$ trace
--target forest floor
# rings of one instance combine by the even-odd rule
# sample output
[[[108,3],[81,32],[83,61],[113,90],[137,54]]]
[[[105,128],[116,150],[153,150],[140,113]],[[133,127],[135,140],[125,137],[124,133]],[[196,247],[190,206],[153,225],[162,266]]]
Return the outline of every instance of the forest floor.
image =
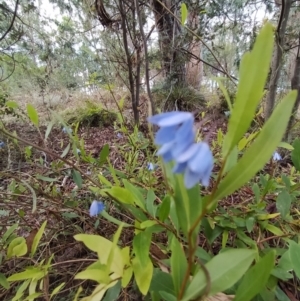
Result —
[[[74,239],[74,235],[80,233],[98,234],[110,239],[119,227],[103,218],[89,218],[89,206],[95,197],[88,180],[79,188],[70,174],[70,166],[67,162],[78,167],[88,175],[96,179],[98,174],[107,175],[107,169],[104,165],[90,164],[79,155],[74,154],[72,146],[64,158],[66,162],[62,162],[59,158],[70,143],[70,136],[62,131],[62,128],[53,127],[47,140],[43,139],[48,128],[44,125],[37,130],[34,126],[25,125],[18,123],[11,123],[6,126],[10,133],[16,132],[23,141],[19,143],[0,137],[6,144],[6,148],[0,150],[0,196],[1,202],[0,213],[2,230],[0,236],[1,238],[8,226],[18,224],[16,235],[25,238],[28,249],[30,251],[35,235],[45,220],[47,227],[42,242],[40,253],[45,258],[55,255],[52,262],[54,271],[48,279],[48,288],[44,289],[51,291],[60,283],[65,282],[64,288],[54,300],[65,301],[72,300],[80,284],[84,289],[86,294],[91,291],[92,283],[74,279],[74,275],[85,268],[95,256]],[[107,144],[109,148],[109,161],[114,169],[121,173],[123,177],[144,188],[153,188],[157,191],[164,191],[162,170],[158,169],[152,172],[150,182],[147,167],[149,160],[157,160],[153,155],[154,150],[148,132],[140,133],[140,137],[136,142],[141,148],[138,153],[136,161],[129,163],[127,153],[131,151],[130,140],[133,131],[129,130],[127,135],[117,129],[112,125],[105,127],[82,127],[77,130],[78,141],[82,140],[86,155],[98,160],[102,151]],[[227,119],[219,113],[207,113],[204,118],[197,119],[195,125],[201,137],[206,137],[214,147],[214,152],[217,156],[221,149],[217,144],[219,130],[226,132]],[[232,208],[245,212],[249,209],[255,196],[251,187],[247,185],[237,192],[219,203],[219,213],[230,216]],[[0,267],[0,271],[6,275],[15,273],[21,270],[29,264],[30,260],[27,254],[21,258],[5,261]],[[210,243],[204,233],[199,233],[199,244],[206,250],[216,255],[222,247],[222,237],[217,239]],[[162,234],[155,239],[157,243],[152,245],[150,251],[151,257],[162,260],[167,257],[158,245],[166,243],[166,237]],[[110,215],[129,223],[133,223],[132,219],[121,212],[111,201],[106,199],[106,209]],[[132,286],[123,290],[118,300],[143,300],[135,288]],[[271,214],[276,212],[275,195],[269,194],[265,199],[267,203],[265,213]],[[121,239],[123,246],[130,245],[134,236],[133,229],[124,229]],[[16,283],[12,283],[10,290],[0,289],[0,300],[10,300],[16,289]],[[288,173],[291,167],[288,161],[284,160],[276,168],[276,174]],[[292,301],[300,299],[293,297],[295,292],[291,284],[283,283],[281,288],[288,295]],[[263,239],[276,246],[278,239],[271,233],[267,233]],[[228,219],[221,226],[231,230],[236,228],[233,221]],[[236,237],[235,232],[229,233],[228,241],[233,243]],[[271,163],[265,166],[266,173],[273,168]],[[145,142],[150,147],[142,149]],[[263,249],[263,242],[257,242]],[[48,150],[46,154],[42,149]],[[216,166],[215,171],[220,167]],[[36,300],[46,300],[42,298]]]

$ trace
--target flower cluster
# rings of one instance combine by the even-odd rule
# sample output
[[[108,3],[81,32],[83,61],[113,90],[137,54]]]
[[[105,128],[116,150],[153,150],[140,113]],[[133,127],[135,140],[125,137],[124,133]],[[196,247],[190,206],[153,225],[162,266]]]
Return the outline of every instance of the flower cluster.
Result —
[[[209,145],[205,142],[195,143],[195,132],[193,128],[194,120],[193,114],[188,112],[182,112],[174,111],[153,116],[149,118],[149,122],[160,127],[160,128],[156,134],[155,143],[160,146],[157,154],[162,156],[164,162],[169,162],[173,160],[175,164],[173,171],[175,173],[184,173],[184,181],[185,185],[188,189],[191,188],[200,181],[203,186],[208,186],[213,167],[213,156],[210,150]]]
[[[91,217],[96,216],[104,210],[105,210],[105,206],[103,202],[95,200],[94,200],[91,205],[90,207],[90,211],[89,212]]]

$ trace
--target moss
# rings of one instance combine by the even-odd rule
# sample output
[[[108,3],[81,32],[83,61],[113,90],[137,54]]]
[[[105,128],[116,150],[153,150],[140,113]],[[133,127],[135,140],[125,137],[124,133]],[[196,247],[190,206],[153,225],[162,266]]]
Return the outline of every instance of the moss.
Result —
[[[196,90],[190,87],[186,86],[174,86],[171,88],[167,89],[163,86],[159,87],[154,87],[153,91],[155,102],[156,107],[159,108],[163,111],[181,110],[182,111],[193,111],[198,110],[204,107],[206,102],[204,95],[200,93]]]
[[[84,106],[80,107],[75,110],[66,112],[64,117],[68,124],[79,123],[79,126],[98,127],[107,127],[110,125],[112,125],[117,118],[117,114],[102,108],[99,104],[95,104],[90,101],[86,101]]]

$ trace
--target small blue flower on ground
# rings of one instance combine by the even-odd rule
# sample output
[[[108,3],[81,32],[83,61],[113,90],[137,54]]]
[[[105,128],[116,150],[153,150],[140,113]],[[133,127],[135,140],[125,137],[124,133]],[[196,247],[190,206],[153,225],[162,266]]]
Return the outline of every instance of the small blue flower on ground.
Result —
[[[273,155],[272,159],[275,161],[283,160],[282,159],[282,158],[280,154],[276,151],[273,153]]]
[[[73,132],[71,128],[69,128],[63,127],[62,131],[63,133],[72,134],[72,132]]]
[[[79,156],[81,153],[80,149],[77,148],[76,151]]]
[[[158,167],[158,165],[156,164],[151,163],[153,162],[148,162],[147,164],[147,168],[149,171],[153,171],[157,169]]]
[[[5,147],[5,143],[2,141],[0,141],[0,149]]]
[[[123,135],[122,134],[118,132],[117,135],[118,140],[119,139],[123,138]]]
[[[96,216],[100,213],[105,209],[105,207],[104,203],[100,201],[94,200],[91,205],[90,208],[89,212],[91,217]]]
[[[195,132],[193,127],[194,119],[193,114],[186,112],[179,112],[169,112],[153,116],[148,119],[150,123],[160,126],[155,138],[155,143],[160,146],[157,155],[162,156],[164,162],[166,163],[173,160],[176,164],[173,170],[174,173],[184,173],[184,180],[185,186],[189,189],[198,183],[201,182],[203,186],[208,186],[213,167],[213,156],[210,150],[209,145],[205,142],[195,143]]]

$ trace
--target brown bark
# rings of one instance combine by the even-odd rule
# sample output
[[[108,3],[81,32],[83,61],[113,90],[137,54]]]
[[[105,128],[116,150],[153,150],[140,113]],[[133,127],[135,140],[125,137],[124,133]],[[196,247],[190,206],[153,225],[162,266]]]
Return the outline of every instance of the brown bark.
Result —
[[[294,66],[295,66],[294,70],[294,74],[293,77],[291,81],[291,86],[292,90],[297,90],[298,92],[297,98],[294,106],[292,115],[289,121],[289,123],[286,132],[285,138],[289,141],[290,139],[290,132],[296,117],[297,113],[299,109],[300,101],[300,32],[299,35],[299,42],[297,55],[296,57]]]
[[[202,61],[197,58],[201,58],[201,42],[194,36],[193,35],[193,39],[189,46],[188,50],[192,55],[186,65],[186,83],[196,89],[200,87],[201,82],[203,73],[203,65]],[[199,26],[199,22],[198,11],[197,13],[193,12],[189,12],[188,19],[188,24],[190,28],[197,29]]]
[[[167,10],[173,11],[176,16],[176,12],[174,10],[175,5],[173,5],[171,0],[152,0],[152,6],[155,18],[155,21],[159,36],[159,44],[161,52],[162,60],[162,68],[164,73],[164,77],[177,85],[185,82],[185,62],[182,54],[177,44],[175,38],[180,30],[180,26],[174,18]]]
[[[284,50],[285,33],[288,19],[292,2],[292,0],[282,0],[282,9],[277,28],[275,42],[275,47],[271,67],[271,74],[269,84],[269,92],[265,104],[265,119],[267,119],[271,116],[273,108],[274,108],[276,92],[277,88],[278,81],[280,74],[282,65],[282,61]]]

